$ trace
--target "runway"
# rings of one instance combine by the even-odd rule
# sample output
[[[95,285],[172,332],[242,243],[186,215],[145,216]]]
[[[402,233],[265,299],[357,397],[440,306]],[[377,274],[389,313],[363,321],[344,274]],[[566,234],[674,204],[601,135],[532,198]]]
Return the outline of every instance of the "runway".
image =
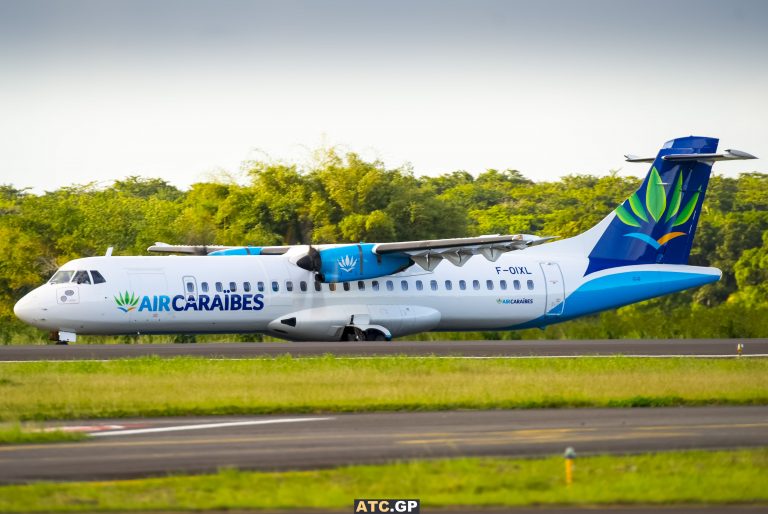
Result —
[[[646,356],[735,356],[739,342],[744,345],[743,354],[768,356],[768,339],[659,339],[654,340],[564,340],[496,341],[358,342],[238,343],[93,345],[72,344],[67,346],[47,345],[14,345],[0,346],[0,361],[73,360],[129,358],[147,356],[169,357],[188,356],[211,358],[251,358],[290,355],[298,357],[308,357],[329,354],[348,357],[364,357],[402,355],[416,356],[509,357],[557,357],[621,355]]]
[[[201,417],[57,422],[70,430],[87,431],[93,435],[84,442],[9,446],[0,446],[0,482],[7,483],[41,480],[101,480],[182,473],[212,472],[227,466],[245,469],[274,470],[319,468],[360,463],[377,463],[403,459],[473,456],[529,456],[559,454],[568,446],[574,447],[579,455],[612,452],[626,453],[699,448],[732,448],[768,445],[768,406],[624,409],[577,409],[351,414],[312,416]]]

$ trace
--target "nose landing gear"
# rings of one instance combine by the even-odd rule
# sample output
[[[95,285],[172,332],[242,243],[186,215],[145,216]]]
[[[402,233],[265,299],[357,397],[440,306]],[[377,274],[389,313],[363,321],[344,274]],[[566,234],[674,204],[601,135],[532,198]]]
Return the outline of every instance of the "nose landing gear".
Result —
[[[55,341],[55,345],[68,345],[69,342],[76,342],[76,334],[72,332],[60,331],[51,331],[49,334],[49,341]]]

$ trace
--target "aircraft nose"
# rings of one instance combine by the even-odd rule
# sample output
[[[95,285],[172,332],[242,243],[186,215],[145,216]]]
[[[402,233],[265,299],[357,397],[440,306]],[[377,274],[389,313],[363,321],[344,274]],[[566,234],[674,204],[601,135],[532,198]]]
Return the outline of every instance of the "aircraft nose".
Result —
[[[34,322],[35,304],[34,295],[31,292],[20,299],[14,306],[14,314],[21,320],[30,324]]]

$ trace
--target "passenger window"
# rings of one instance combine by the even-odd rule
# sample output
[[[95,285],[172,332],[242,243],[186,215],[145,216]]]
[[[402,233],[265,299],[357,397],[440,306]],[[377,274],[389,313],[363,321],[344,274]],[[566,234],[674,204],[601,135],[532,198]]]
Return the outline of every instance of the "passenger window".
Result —
[[[292,292],[293,290],[293,285],[292,281],[286,281],[285,283],[286,289],[288,292]]]
[[[203,293],[207,293],[209,289],[208,284],[207,282],[202,282],[201,285],[201,290]]]
[[[388,291],[393,291],[394,287],[394,285],[392,281],[391,280],[387,280],[386,283],[386,287]]]
[[[87,271],[83,270],[78,270],[73,277],[72,281],[77,284],[91,284],[91,281]]]
[[[534,282],[532,280],[528,280],[527,282],[527,286],[529,290],[533,290],[534,288]]]
[[[237,286],[236,282],[230,282],[229,284],[229,288],[230,292],[236,292],[237,288]]]
[[[194,293],[194,283],[190,281],[189,281],[187,282],[186,283],[186,289],[188,293]]]
[[[521,286],[520,281],[518,280],[514,280],[513,285],[515,290],[520,290]]]
[[[403,291],[407,291],[408,289],[408,283],[406,280],[402,280],[401,283],[401,288]]]
[[[472,285],[474,290],[478,290],[480,289],[480,285],[479,280],[473,280]]]
[[[344,281],[343,286],[344,291],[349,291],[350,289],[350,284],[349,282],[345,282]]]
[[[500,280],[500,289],[502,290],[506,290],[507,288],[507,284],[506,280],[502,280],[504,279]]]
[[[265,286],[264,282],[260,281],[258,281],[257,284],[257,290],[260,292],[264,292],[265,288]]]
[[[57,271],[51,279],[50,282],[52,284],[58,284],[71,282],[70,281],[75,271]]]
[[[328,286],[329,286],[329,290],[333,292],[336,290],[336,284],[334,283],[329,283]]]
[[[307,290],[307,282],[305,281],[300,281],[300,288],[301,292],[306,292]]]
[[[247,282],[247,281],[243,283],[243,288],[244,292],[250,292],[251,290],[251,286],[250,282]]]
[[[220,282],[216,282],[215,285],[216,291],[220,293],[223,291],[222,283]]]
[[[363,291],[365,290],[365,285],[364,281],[359,281],[357,282],[358,290]]]
[[[99,272],[95,270],[91,270],[91,274],[93,279],[93,284],[105,283],[106,281],[103,276]]]
[[[415,284],[416,288],[416,290],[420,291],[423,290],[423,284],[421,280],[416,280]]]
[[[371,286],[374,291],[379,291],[379,282],[374,280],[373,282],[372,280]]]
[[[450,280],[446,280],[445,283],[445,288],[447,291],[451,291],[452,289],[452,281]]]
[[[315,291],[320,292],[322,288],[322,283],[316,280],[314,283],[314,287]]]
[[[466,282],[464,280],[460,280],[459,282],[459,286],[460,290],[466,290]]]
[[[272,281],[271,286],[273,292],[278,292],[279,290],[279,283],[276,281]]]
[[[436,280],[431,280],[430,283],[430,287],[432,291],[437,291],[438,287],[438,284]]]
[[[492,280],[487,280],[486,283],[486,288],[489,290],[493,290],[494,288],[494,284]]]

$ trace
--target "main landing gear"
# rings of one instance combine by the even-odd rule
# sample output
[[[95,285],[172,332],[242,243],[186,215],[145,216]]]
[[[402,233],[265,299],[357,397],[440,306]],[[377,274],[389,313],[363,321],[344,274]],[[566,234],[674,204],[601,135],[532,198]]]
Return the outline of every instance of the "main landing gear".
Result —
[[[389,340],[384,333],[376,329],[371,329],[363,330],[362,328],[352,325],[345,327],[341,340],[344,341],[385,341]]]

